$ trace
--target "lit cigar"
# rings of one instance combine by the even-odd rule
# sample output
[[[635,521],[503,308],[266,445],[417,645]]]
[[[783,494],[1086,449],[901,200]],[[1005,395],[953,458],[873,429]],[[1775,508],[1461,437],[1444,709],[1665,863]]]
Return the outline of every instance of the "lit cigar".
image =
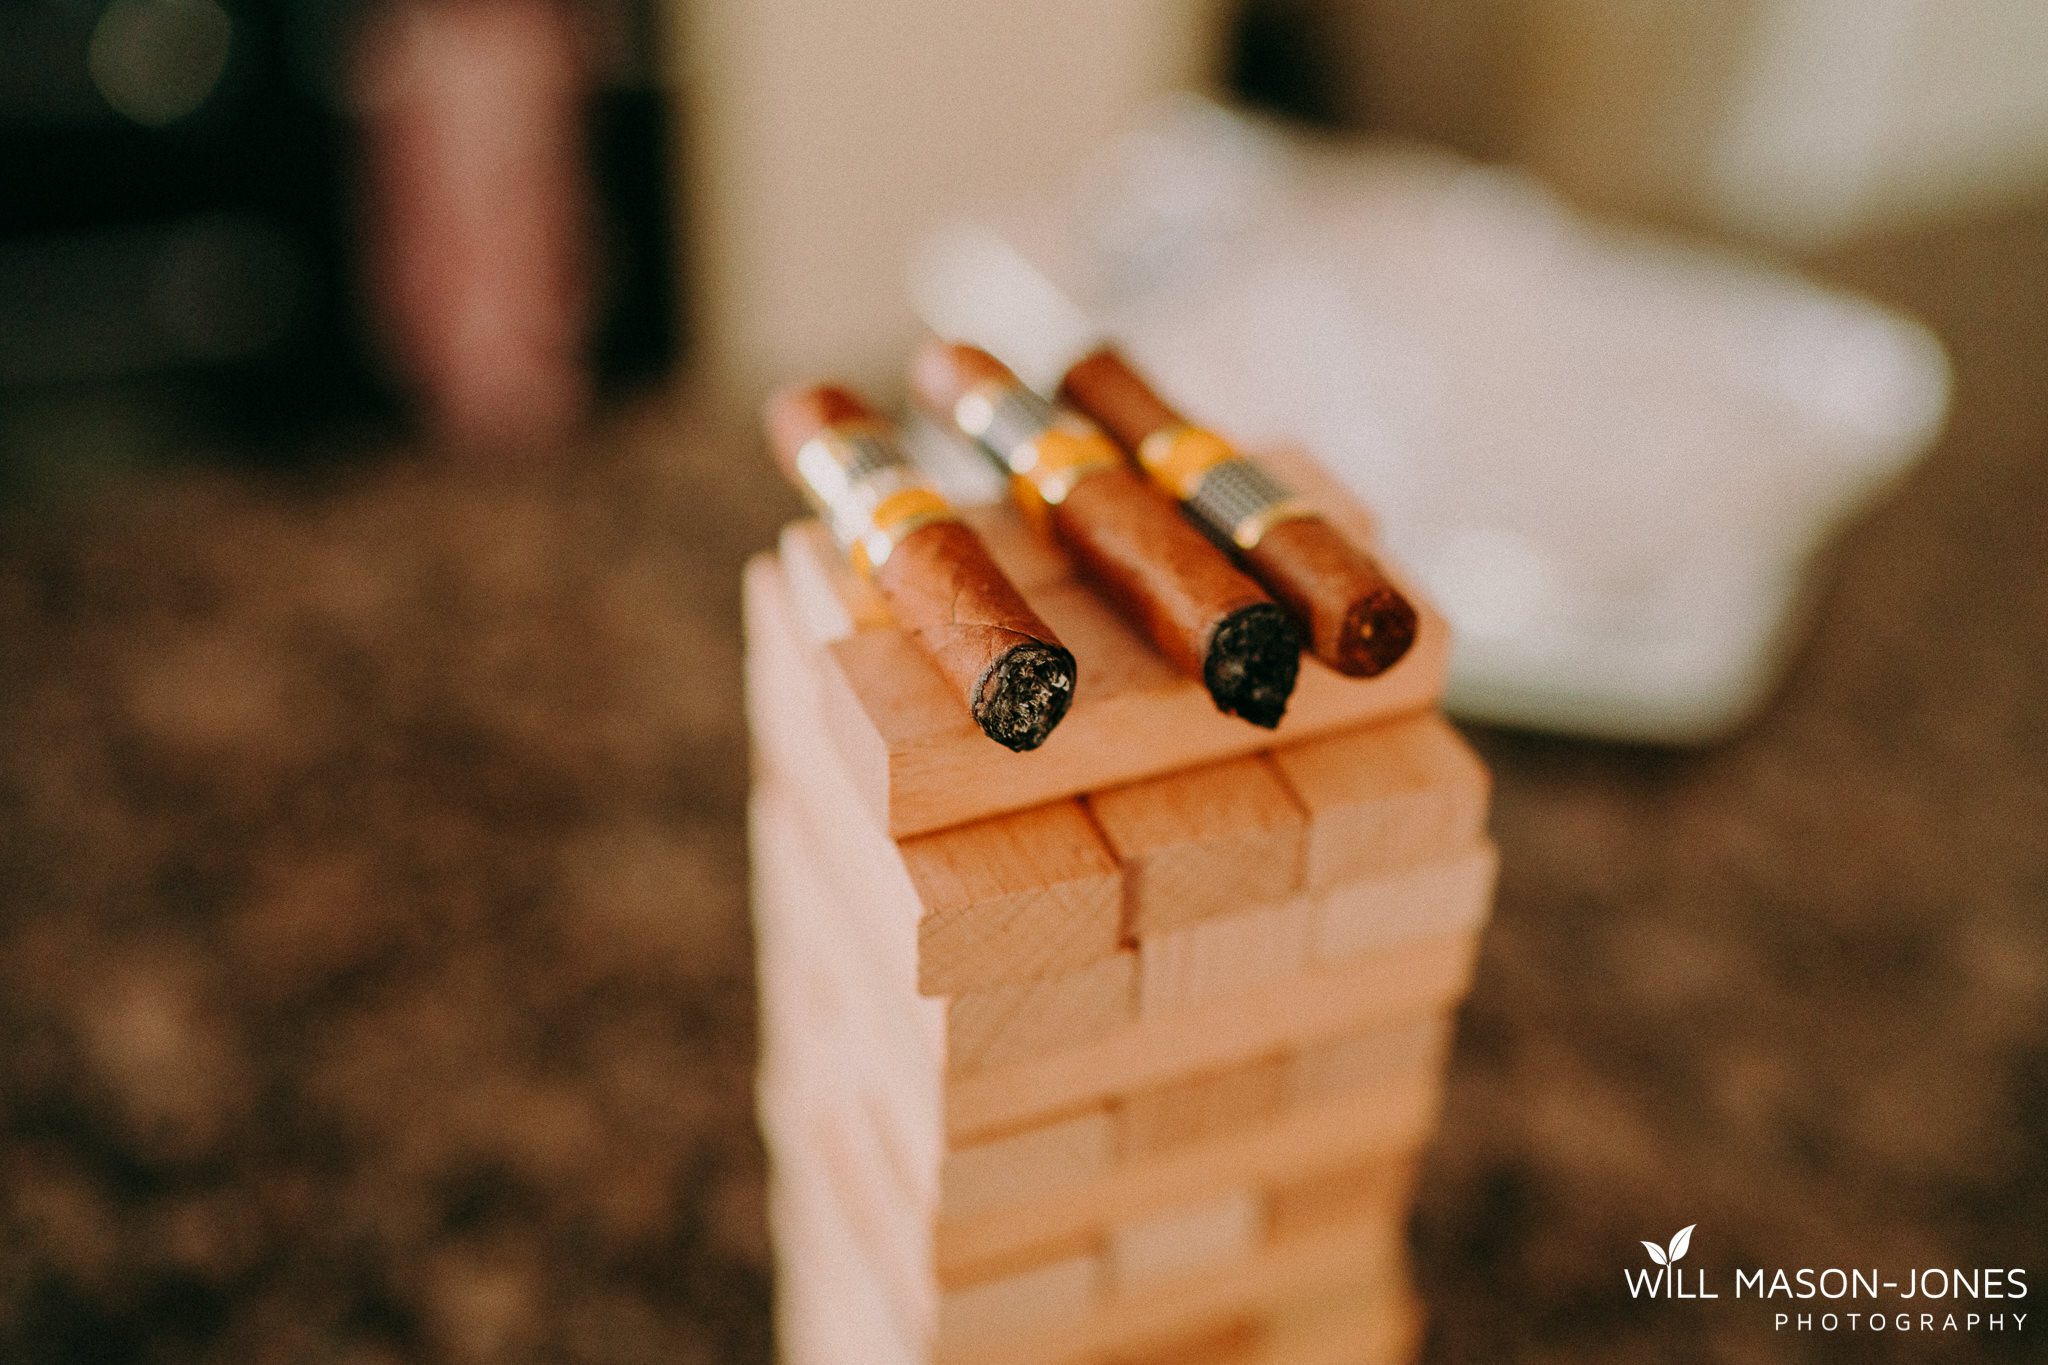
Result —
[[[1347,676],[1374,677],[1399,660],[1414,642],[1417,612],[1375,562],[1262,468],[1212,432],[1190,425],[1161,399],[1112,348],[1098,349],[1066,371],[1061,396],[1094,418],[1140,463],[1154,484],[1178,500],[1187,513],[1217,544],[1232,548],[1254,577],[1293,611],[1309,635],[1316,657]]]
[[[1202,677],[1218,709],[1269,729],[1280,722],[1297,676],[1301,641],[1288,615],[1185,520],[1168,501],[1144,486],[1101,430],[1077,414],[1057,409],[1026,387],[995,358],[977,348],[934,341],[919,351],[910,382],[918,401],[938,419],[960,430],[1013,476],[1013,486],[1027,513],[1042,517],[1073,558],[1169,658]]]
[[[1012,750],[1028,751],[1041,745],[1068,709],[1075,691],[1076,662],[988,555],[982,543],[937,494],[919,480],[885,424],[860,398],[837,386],[788,389],[769,401],[764,417],[777,462],[817,509],[856,568],[872,579],[899,624],[917,639],[987,735]]]

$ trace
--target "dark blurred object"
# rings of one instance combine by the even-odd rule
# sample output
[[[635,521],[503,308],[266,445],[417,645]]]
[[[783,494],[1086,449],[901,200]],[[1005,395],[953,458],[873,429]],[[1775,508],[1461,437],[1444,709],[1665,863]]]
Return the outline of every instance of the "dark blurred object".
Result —
[[[589,403],[589,380],[582,352],[588,325],[591,260],[588,183],[577,128],[590,79],[572,19],[554,0],[397,0],[376,14],[351,62],[350,89],[363,129],[365,285],[380,344],[441,442],[463,448],[502,450],[554,446],[581,421]]]
[[[0,0],[0,356],[0,407],[41,414],[56,393],[70,406],[125,402],[134,392],[226,436],[292,437],[397,411],[367,344],[357,285],[352,127],[341,106],[342,56],[362,17],[347,0]],[[591,324],[583,329],[595,380],[608,387],[663,372],[674,354],[662,100],[654,86],[647,5],[621,0],[576,11],[594,57],[576,147],[591,169],[581,208],[600,247]],[[12,420],[13,445],[35,442]]]
[[[1341,126],[1345,83],[1338,56],[1332,51],[1318,10],[1297,0],[1249,0],[1234,12],[1226,39],[1224,81],[1229,90],[1251,107],[1313,124]]]
[[[374,391],[352,345],[339,207],[340,121],[287,58],[294,26],[309,17],[291,8],[209,0],[116,0],[104,6],[48,0],[3,0],[0,11],[0,253],[0,398],[32,390],[174,375],[203,408],[266,428],[327,419],[368,405]]]
[[[1226,47],[1228,88],[1254,107],[1323,126],[1384,131],[1434,141],[1484,159],[1506,154],[1527,58],[1523,52],[1524,6],[1511,0],[1245,0],[1235,12]]]

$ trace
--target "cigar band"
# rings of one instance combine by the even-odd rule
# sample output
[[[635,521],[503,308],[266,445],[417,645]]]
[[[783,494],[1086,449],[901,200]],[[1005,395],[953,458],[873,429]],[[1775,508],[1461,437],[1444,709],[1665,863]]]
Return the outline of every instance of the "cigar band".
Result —
[[[954,418],[962,430],[1004,463],[1045,504],[1055,506],[1063,502],[1076,484],[1089,475],[1122,466],[1122,456],[1103,431],[1077,413],[1063,412],[1021,384],[990,382],[975,386],[955,403]]]
[[[903,467],[908,461],[886,427],[878,421],[856,421],[825,428],[814,435],[799,448],[795,461],[797,471],[813,500],[836,517],[838,508],[845,504],[854,488],[886,470]]]
[[[1311,517],[1319,514],[1253,461],[1234,456],[1208,466],[1182,501],[1183,506],[1204,531],[1219,543],[1245,550],[1254,549],[1274,526],[1286,521]]]
[[[878,422],[851,422],[818,432],[799,449],[795,463],[809,493],[857,569],[867,575],[884,564],[901,541],[925,525],[958,518],[939,494],[920,483],[886,426]]]
[[[935,491],[921,486],[909,486],[888,494],[872,510],[869,527],[849,543],[849,556],[861,573],[871,574],[885,564],[897,546],[915,532],[935,523],[958,521],[958,516]]]
[[[1287,498],[1240,520],[1230,532],[1230,539],[1239,549],[1248,551],[1257,547],[1272,528],[1284,522],[1314,518],[1320,514],[1298,498]]]
[[[1178,425],[1153,431],[1142,440],[1136,452],[1141,465],[1156,483],[1178,500],[1186,501],[1192,498],[1208,471],[1220,464],[1237,458],[1234,450],[1223,438],[1207,430],[1188,425]]]
[[[1046,504],[1057,507],[1080,481],[1092,475],[1122,467],[1123,457],[1106,435],[1089,425],[1063,420],[1011,452],[1010,466]]]

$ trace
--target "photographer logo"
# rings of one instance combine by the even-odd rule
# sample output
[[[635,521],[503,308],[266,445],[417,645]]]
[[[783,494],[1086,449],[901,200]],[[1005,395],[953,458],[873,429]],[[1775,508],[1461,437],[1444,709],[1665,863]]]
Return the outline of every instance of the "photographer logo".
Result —
[[[1837,1332],[2023,1332],[2027,1318],[2023,1302],[2029,1293],[2028,1272],[2024,1267],[1914,1268],[1887,1276],[1880,1267],[1735,1269],[1731,1298],[1763,1300],[1770,1305],[1774,1330]],[[1631,1299],[1719,1300],[1723,1295],[1705,1266],[1681,1267],[1698,1224],[1690,1224],[1674,1233],[1667,1243],[1641,1242],[1652,1265],[1624,1268],[1624,1282]]]
[[[1672,1236],[1667,1247],[1645,1240],[1642,1244],[1654,1264],[1653,1268],[1624,1271],[1631,1297],[1666,1298],[1717,1298],[1719,1293],[1707,1292],[1704,1269],[1695,1270],[1695,1290],[1687,1293],[1684,1283],[1684,1273],[1676,1263],[1686,1255],[1696,1223],[1681,1229]]]

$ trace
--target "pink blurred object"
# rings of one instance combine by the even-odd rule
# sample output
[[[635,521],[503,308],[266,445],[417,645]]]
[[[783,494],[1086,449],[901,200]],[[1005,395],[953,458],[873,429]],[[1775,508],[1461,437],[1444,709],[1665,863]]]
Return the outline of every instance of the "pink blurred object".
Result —
[[[357,53],[353,89],[364,126],[367,284],[372,313],[402,378],[420,397],[435,435],[459,448],[497,452],[532,450],[558,442],[572,431],[591,403],[585,347],[591,320],[590,192],[583,157],[583,120],[588,78],[576,29],[564,8],[550,0],[399,0],[372,22]]]

